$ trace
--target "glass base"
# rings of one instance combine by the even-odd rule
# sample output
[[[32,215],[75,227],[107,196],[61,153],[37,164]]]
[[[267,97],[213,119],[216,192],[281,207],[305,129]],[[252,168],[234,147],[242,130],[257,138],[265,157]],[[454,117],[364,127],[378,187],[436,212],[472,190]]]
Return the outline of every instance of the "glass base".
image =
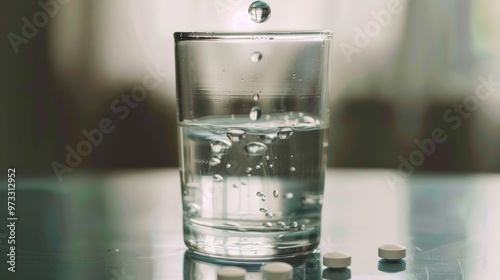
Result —
[[[200,225],[184,223],[184,241],[187,247],[197,253],[203,255],[221,258],[240,259],[267,259],[292,257],[311,253],[318,247],[320,240],[320,227],[314,227],[304,230],[295,230],[264,232],[260,231],[245,231],[221,229]]]

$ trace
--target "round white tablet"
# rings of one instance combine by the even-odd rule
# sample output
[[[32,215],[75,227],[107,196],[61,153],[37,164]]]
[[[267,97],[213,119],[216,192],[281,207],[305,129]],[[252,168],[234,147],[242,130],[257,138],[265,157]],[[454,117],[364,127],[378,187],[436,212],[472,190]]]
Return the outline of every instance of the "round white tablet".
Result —
[[[267,264],[262,268],[263,274],[263,279],[270,280],[288,280],[292,278],[293,274],[293,267],[289,264],[282,262],[275,262]]]
[[[323,264],[328,267],[331,268],[345,268],[351,265],[351,256],[348,254],[344,252],[340,251],[334,251],[328,253],[323,256]]]
[[[381,258],[388,260],[398,260],[404,258],[406,255],[406,247],[403,246],[398,244],[384,244],[378,248],[378,256]]]
[[[217,280],[245,280],[246,270],[239,267],[231,266],[227,266],[220,268],[217,272]]]

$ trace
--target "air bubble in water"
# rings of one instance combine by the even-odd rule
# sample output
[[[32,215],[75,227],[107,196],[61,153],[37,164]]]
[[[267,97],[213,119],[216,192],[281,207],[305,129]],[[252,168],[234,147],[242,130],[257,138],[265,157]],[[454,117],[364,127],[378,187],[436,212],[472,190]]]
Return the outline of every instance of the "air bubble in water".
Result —
[[[234,142],[238,142],[246,138],[247,134],[245,131],[237,129],[231,129],[227,131],[227,136],[229,139],[230,140]]]
[[[241,225],[235,222],[227,222],[225,223],[224,224],[224,225],[236,227],[241,227]]]
[[[209,164],[211,166],[215,166],[220,164],[221,162],[221,160],[219,158],[215,157],[214,157],[210,159]]]
[[[260,165],[256,165],[255,168],[255,169],[259,170],[261,168]]]
[[[300,203],[305,207],[312,207],[321,206],[323,202],[322,201],[322,196],[318,195],[306,195],[300,199]]]
[[[266,217],[268,218],[272,218],[276,215],[274,213],[268,212],[267,214],[266,212]]]
[[[279,195],[279,194],[278,190],[274,190],[273,193],[273,195],[276,199]]]
[[[252,168],[251,167],[247,167],[246,170],[247,174],[248,173],[252,171]]]
[[[295,221],[293,221],[290,225],[291,228],[295,228],[298,227],[298,223]]]
[[[277,221],[277,225],[281,226],[285,226],[285,223],[283,221],[279,221],[278,223]]]
[[[248,13],[253,21],[257,23],[262,23],[268,20],[271,14],[271,10],[269,5],[267,3],[260,1],[255,1],[249,6]]]
[[[265,222],[263,225],[267,227],[272,227],[272,223],[270,222]]]
[[[302,226],[301,224],[298,228],[298,230],[302,231],[305,230],[306,226],[302,224]]]
[[[259,211],[262,212],[267,212],[267,208],[260,208]]]
[[[268,156],[264,157],[267,159],[265,160],[270,160],[270,157]]]
[[[201,207],[197,204],[193,203],[189,203],[188,206],[188,214],[191,216],[197,215],[198,213],[201,209]]]
[[[260,192],[258,192],[255,194],[259,197],[261,197],[265,196],[264,193],[263,193],[259,191]]]
[[[267,147],[265,144],[258,142],[250,142],[245,146],[245,150],[249,156],[258,156],[262,155],[266,153],[268,148]]]
[[[260,97],[259,94],[254,94],[253,96],[253,100],[256,101],[258,101]]]
[[[290,171],[293,172],[297,169],[294,167],[290,167]]]
[[[293,193],[286,193],[284,196],[285,199],[292,199],[294,197]]]
[[[231,168],[232,165],[228,163],[227,165],[226,163],[226,168],[229,168],[227,169]]]
[[[214,174],[213,176],[213,180],[216,182],[221,182],[223,181],[223,177],[222,176],[218,174]]]
[[[277,133],[270,133],[262,135],[261,134],[260,138],[263,142],[267,144],[271,144],[271,143],[275,142],[278,137]]]
[[[255,63],[260,61],[262,58],[262,54],[259,52],[255,52],[251,54],[250,58],[251,62]]]
[[[256,106],[252,107],[250,112],[249,115],[250,119],[254,121],[260,119],[261,115],[261,108],[259,106]]]
[[[313,117],[309,116],[301,116],[298,121],[300,122],[298,123],[309,124],[315,124],[315,120],[316,121]]]
[[[224,155],[228,153],[230,149],[231,145],[231,143],[226,140],[225,141],[221,140],[213,140],[215,141],[211,141],[210,145],[212,153],[218,155]]]
[[[293,134],[293,130],[290,128],[285,128],[287,127],[283,128],[278,132],[278,137],[283,140],[290,139]]]

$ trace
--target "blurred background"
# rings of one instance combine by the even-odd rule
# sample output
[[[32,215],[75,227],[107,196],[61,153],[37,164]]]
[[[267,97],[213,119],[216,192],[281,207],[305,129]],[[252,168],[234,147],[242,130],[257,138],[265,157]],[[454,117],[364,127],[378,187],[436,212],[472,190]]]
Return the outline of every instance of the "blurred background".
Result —
[[[259,25],[249,20],[247,10],[252,1],[242,0],[148,0],[55,0],[25,1],[3,0],[0,4],[0,55],[1,113],[0,162],[3,167],[17,167],[22,174],[55,174],[55,170],[67,174],[77,170],[94,169],[178,167],[173,31],[190,31],[332,30],[334,34],[332,52],[329,166],[364,168],[398,168],[410,164],[417,171],[474,172],[500,172],[500,17],[500,2],[493,0],[384,0],[358,1],[340,0],[290,1],[268,0],[272,10],[271,19]],[[139,103],[129,98],[135,86],[144,84],[146,77],[153,77],[148,82],[151,88]],[[89,147],[80,143],[94,136],[95,143]],[[442,143],[426,144],[437,134]]]

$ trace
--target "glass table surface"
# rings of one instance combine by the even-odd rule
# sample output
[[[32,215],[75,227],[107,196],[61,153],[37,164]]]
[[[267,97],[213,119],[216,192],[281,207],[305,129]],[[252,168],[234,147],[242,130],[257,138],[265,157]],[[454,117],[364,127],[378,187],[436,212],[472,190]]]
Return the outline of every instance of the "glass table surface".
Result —
[[[4,225],[0,226],[0,252],[3,260],[0,266],[0,279],[95,279],[118,280],[153,279],[216,279],[216,270],[222,265],[235,265],[247,269],[247,279],[262,279],[261,267],[271,260],[236,261],[205,257],[188,250],[183,243],[180,178],[178,169],[145,169],[107,172],[83,172],[65,177],[61,183],[54,177],[27,177],[19,170],[16,178],[15,229],[7,227],[11,221],[7,208],[7,187],[0,191],[0,219]],[[294,279],[500,279],[500,174],[444,174],[434,173],[414,174],[405,179],[393,170],[328,169],[323,204],[322,237],[320,247],[314,253],[280,260],[292,264],[294,268]],[[327,269],[322,263],[321,256],[332,250],[344,251],[352,256],[352,265],[347,269],[339,270]],[[377,247],[386,243],[397,243],[407,247],[407,257],[401,261],[390,262],[381,260],[377,254]],[[10,254],[11,239],[15,239],[15,272],[8,271]]]

